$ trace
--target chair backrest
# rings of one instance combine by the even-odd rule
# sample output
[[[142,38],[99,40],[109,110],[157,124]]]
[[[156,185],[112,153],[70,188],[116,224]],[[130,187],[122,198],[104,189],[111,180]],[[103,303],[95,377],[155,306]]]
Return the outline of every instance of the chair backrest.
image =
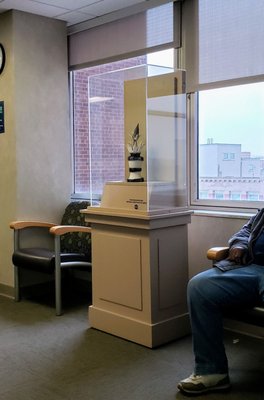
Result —
[[[88,260],[91,261],[91,237],[90,233],[75,232],[73,233],[68,233],[61,236],[61,252],[70,253],[80,253],[86,255]],[[66,207],[61,221],[61,225],[70,225],[87,226],[84,214],[80,213],[80,210],[85,209],[90,205],[90,201],[73,201]]]

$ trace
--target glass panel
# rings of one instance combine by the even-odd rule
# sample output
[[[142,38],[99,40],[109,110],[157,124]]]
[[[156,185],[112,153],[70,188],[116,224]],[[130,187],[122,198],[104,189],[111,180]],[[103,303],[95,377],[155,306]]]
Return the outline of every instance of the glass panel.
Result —
[[[131,67],[148,64],[147,61],[148,56],[137,57],[101,65],[72,72],[73,92],[73,134],[74,138],[73,142],[74,176],[74,192],[82,197],[89,197],[92,183],[94,188],[93,198],[100,200],[103,185],[99,183],[101,178],[103,182],[114,178],[118,180],[121,179],[120,170],[121,161],[124,157],[123,151],[123,147],[116,145],[111,151],[119,152],[120,162],[116,166],[118,171],[113,176],[113,172],[109,170],[108,161],[106,160],[107,165],[103,167],[103,154],[105,154],[106,141],[108,140],[110,134],[113,140],[120,138],[118,132],[123,132],[122,128],[116,124],[109,134],[105,128],[102,134],[98,134],[96,146],[91,153],[95,162],[91,171],[90,167],[92,162],[90,158],[89,127],[90,117],[99,119],[98,126],[103,123],[99,113],[106,110],[106,100],[111,105],[112,115],[108,106],[108,127],[117,118],[119,122],[124,118],[120,113],[122,113],[121,98],[122,92],[116,93],[115,101],[111,101],[107,97],[111,98],[112,94],[107,92],[107,87],[101,90],[105,92],[105,99],[98,99],[92,98],[93,103],[93,107],[89,108],[88,84],[90,76],[100,75],[110,71],[120,71]],[[161,74],[172,70],[174,49],[170,49],[163,51],[151,54],[150,58],[156,65],[148,65],[148,71],[149,75]],[[93,124],[94,128],[94,135],[96,135],[96,124]],[[109,153],[111,148],[109,142],[107,146]],[[98,157],[94,156],[98,150]],[[96,115],[92,115],[94,109]],[[102,143],[102,148],[99,147]],[[102,171],[103,179],[101,176]]]
[[[90,123],[89,128],[90,156],[89,154],[90,164],[90,197],[92,201],[101,197],[104,188],[104,184],[109,181],[125,181],[125,161],[124,112],[124,82],[130,78],[135,78],[141,76],[142,70],[145,71],[145,66],[136,68],[130,68],[89,77],[88,89],[89,117]]]
[[[79,195],[88,197],[90,193],[91,170],[90,169],[91,161],[89,157],[90,152],[89,147],[89,123],[88,90],[88,81],[90,76],[104,73],[110,71],[118,70],[138,65],[146,64],[146,56],[142,56],[129,59],[79,70],[72,73],[73,79],[73,134],[74,138],[73,142],[74,146],[74,193],[78,193]],[[99,148],[107,138],[102,137],[100,142],[98,137],[97,150],[100,152],[104,151]],[[119,103],[116,103],[117,111],[116,110],[113,103],[112,111],[113,115],[110,119],[114,118],[115,113],[120,111]],[[100,164],[97,170],[95,165],[92,172],[98,176],[100,169]],[[94,198],[102,196],[100,190],[99,193],[94,193]],[[100,119],[100,114],[96,114],[99,121]],[[99,108],[94,107],[96,113]],[[98,191],[97,185],[95,185],[95,190]]]
[[[94,195],[103,193],[102,207],[133,209],[145,212],[187,206],[186,173],[186,99],[185,94],[180,94],[185,86],[185,74],[181,71],[172,73],[168,68],[166,74],[160,74],[166,69],[159,67],[144,65],[89,77],[89,113],[90,127],[89,131],[91,175],[91,200],[99,197]],[[93,172],[95,167],[98,173]]]
[[[147,180],[155,186],[154,182],[158,182],[156,190],[158,193],[149,199],[149,205],[150,209],[163,208],[167,203],[175,207],[186,206],[186,143],[186,98],[184,93],[177,95],[171,95],[148,98],[147,102],[148,118],[147,122],[148,128],[148,164],[147,168],[148,174]],[[151,187],[149,191],[151,194]]]

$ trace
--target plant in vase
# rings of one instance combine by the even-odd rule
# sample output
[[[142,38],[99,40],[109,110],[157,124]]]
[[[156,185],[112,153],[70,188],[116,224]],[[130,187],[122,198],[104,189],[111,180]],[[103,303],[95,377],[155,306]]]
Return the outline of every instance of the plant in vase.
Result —
[[[141,151],[145,144],[141,141],[139,141],[140,136],[139,129],[139,123],[138,123],[132,135],[130,135],[131,141],[127,146],[128,152],[129,150],[130,156],[128,157],[129,171],[129,178],[126,180],[129,182],[143,182],[145,178],[141,177],[142,163],[144,159],[141,155]]]

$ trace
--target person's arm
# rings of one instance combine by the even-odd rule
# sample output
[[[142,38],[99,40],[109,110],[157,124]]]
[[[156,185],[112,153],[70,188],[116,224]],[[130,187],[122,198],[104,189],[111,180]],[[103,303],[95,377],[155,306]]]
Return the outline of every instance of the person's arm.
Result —
[[[236,233],[230,238],[228,243],[229,245],[229,252],[228,259],[237,263],[238,264],[245,264],[246,262],[247,257],[248,253],[248,245],[249,239],[252,229],[252,225],[256,217],[256,215],[252,217],[251,217],[249,221]]]
[[[248,245],[248,241],[251,233],[252,227],[252,225],[256,217],[256,215],[252,217],[251,217],[249,221],[236,233],[232,236],[231,237],[228,242],[230,248],[234,247],[240,247],[246,249],[247,249]]]

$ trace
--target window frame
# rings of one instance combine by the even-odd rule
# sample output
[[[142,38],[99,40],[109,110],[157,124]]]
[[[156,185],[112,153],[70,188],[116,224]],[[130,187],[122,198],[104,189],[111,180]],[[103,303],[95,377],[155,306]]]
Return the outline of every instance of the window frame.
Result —
[[[178,51],[178,68],[186,70],[186,75],[187,79],[186,83],[187,97],[186,95],[187,107],[188,169],[189,207],[194,210],[205,212],[219,212],[223,214],[255,213],[256,209],[263,208],[263,201],[219,200],[212,200],[198,199],[199,178],[198,175],[198,156],[199,148],[197,108],[198,106],[197,91],[220,88],[251,83],[264,82],[264,74],[254,75],[207,83],[198,84],[199,66],[199,31],[198,27],[199,9],[199,0],[189,0],[183,2],[182,11],[182,46]]]

